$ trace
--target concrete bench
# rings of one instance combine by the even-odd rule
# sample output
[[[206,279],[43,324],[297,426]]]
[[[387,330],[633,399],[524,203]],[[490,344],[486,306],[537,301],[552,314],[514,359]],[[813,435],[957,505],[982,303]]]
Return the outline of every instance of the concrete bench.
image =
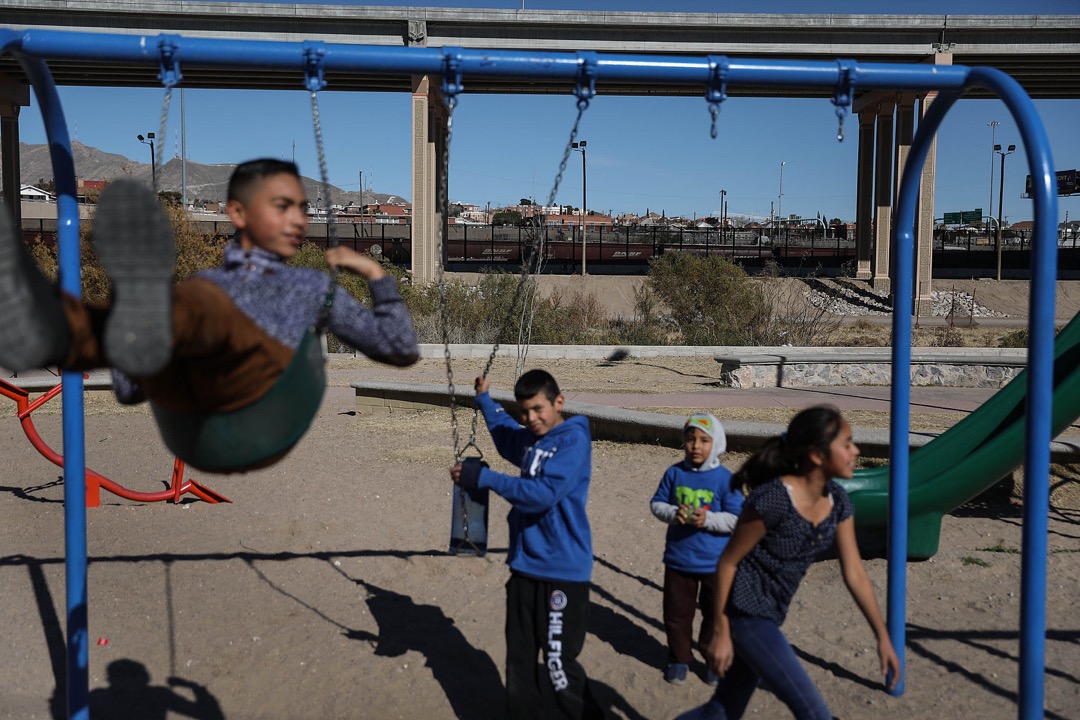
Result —
[[[727,352],[715,355],[714,359],[721,365],[720,385],[734,388],[891,385],[891,348],[840,347],[798,348],[773,347],[769,348],[745,348],[745,352]],[[1027,364],[1027,350],[1022,348],[989,349],[971,348],[920,348],[912,350],[910,384],[914,386],[984,387],[994,388],[1003,386],[1017,375]]]

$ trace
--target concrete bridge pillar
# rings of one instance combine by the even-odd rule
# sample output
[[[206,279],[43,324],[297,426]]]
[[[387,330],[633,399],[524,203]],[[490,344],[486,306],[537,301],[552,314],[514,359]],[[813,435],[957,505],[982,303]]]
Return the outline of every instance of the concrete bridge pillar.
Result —
[[[936,162],[936,145],[937,139],[935,134],[922,173],[920,194],[916,220],[918,241],[916,250],[915,267],[915,293],[917,314],[922,314],[918,311],[919,305],[932,302],[932,256],[934,237]],[[919,107],[919,118],[925,117],[938,94],[935,90],[923,95]],[[940,52],[935,54],[927,61],[937,65],[952,65],[952,53]]]
[[[867,109],[858,113],[859,122],[856,215],[856,279],[871,280],[871,272],[873,241],[871,230],[873,211],[874,128],[877,112]]]
[[[881,98],[877,104],[874,197],[874,249],[871,285],[874,289],[885,292],[891,292],[891,253],[890,242],[893,196],[893,158],[895,98]]]
[[[448,116],[438,88],[438,79],[430,76],[418,76],[413,79],[412,110],[412,167],[413,189],[412,214],[412,272],[415,281],[421,283],[435,282],[439,263],[444,263],[445,251],[438,240],[446,237],[446,219],[442,213],[440,189],[444,187],[444,157]]]
[[[4,201],[16,229],[21,227],[21,194],[19,114],[22,106],[28,106],[30,102],[28,86],[18,84],[0,76],[0,154],[2,158],[0,165],[0,187],[3,193]]]
[[[918,206],[915,220],[917,241],[915,256],[915,282],[914,295],[917,307],[923,304],[929,305],[932,300],[932,284],[935,196],[934,189],[936,177],[936,136],[934,138],[922,171]],[[924,95],[919,103],[918,118],[924,117],[937,92]]]
[[[915,93],[898,93],[895,108],[895,120],[894,157],[895,170],[893,176],[893,208],[897,206],[899,195],[899,189],[913,140],[914,130],[914,109],[916,97]],[[917,262],[919,229],[916,212],[916,221],[913,231],[915,238],[915,246],[912,250],[913,254],[915,271],[913,275],[913,292],[918,293]],[[894,246],[890,248],[890,265],[895,267],[895,259],[898,248]],[[890,240],[892,239],[891,226],[890,228]]]

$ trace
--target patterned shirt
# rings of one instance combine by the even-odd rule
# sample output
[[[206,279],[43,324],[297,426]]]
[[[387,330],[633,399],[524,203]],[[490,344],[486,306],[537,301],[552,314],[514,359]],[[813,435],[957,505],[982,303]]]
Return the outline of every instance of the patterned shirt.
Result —
[[[196,276],[212,281],[226,292],[237,307],[247,315],[264,331],[290,348],[296,348],[309,328],[319,319],[330,285],[330,275],[318,270],[287,265],[279,255],[257,248],[245,251],[235,241],[226,246],[223,266],[199,272]],[[418,352],[413,323],[392,276],[369,282],[373,307],[368,307],[339,286],[335,288],[327,328],[347,344],[375,361],[390,357],[414,355]],[[137,384],[121,372],[113,369],[113,390],[121,404],[140,402],[143,398]]]
[[[744,507],[752,508],[763,518],[767,533],[737,566],[728,606],[729,614],[767,618],[781,625],[786,616],[790,602],[809,566],[832,547],[839,523],[853,515],[853,506],[847,494],[839,484],[830,480],[826,490],[833,505],[827,517],[816,527],[796,510],[789,488],[779,477],[754,489],[745,500]]]

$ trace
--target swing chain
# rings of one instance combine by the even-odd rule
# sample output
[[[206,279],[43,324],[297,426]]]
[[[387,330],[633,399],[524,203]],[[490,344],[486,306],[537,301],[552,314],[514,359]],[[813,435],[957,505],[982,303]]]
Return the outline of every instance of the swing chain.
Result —
[[[595,85],[598,62],[596,53],[591,51],[581,51],[577,53],[580,60],[577,82],[574,93],[578,100],[579,110],[587,109],[589,102],[596,94]]]
[[[501,335],[508,329],[520,301],[524,317],[536,292],[532,276],[541,272],[544,258],[544,235],[547,231],[538,217],[535,224],[527,226],[529,257],[522,262],[521,277],[481,374],[487,377],[498,354]],[[476,448],[479,410],[475,405],[468,442],[462,448],[457,415],[456,391],[454,382],[449,337],[449,327],[444,274],[445,249],[442,222],[437,227],[440,261],[437,268],[437,280],[439,288],[440,317],[448,382],[451,427],[456,463],[469,447]],[[547,206],[553,206],[576,139],[583,115],[595,93],[596,54],[582,51],[578,82],[574,92],[577,99],[577,114],[564,150],[553,185],[547,200]],[[439,207],[445,212],[448,206],[448,176],[449,152],[452,136],[452,115],[457,102],[457,94],[462,90],[460,64],[460,55],[448,51],[444,58],[444,104],[448,111],[446,137],[440,159],[442,171],[439,186]],[[531,333],[531,321],[526,328],[523,320],[519,326],[519,358],[523,330],[526,344]]]
[[[439,296],[440,322],[447,374],[452,437],[455,463],[461,459],[464,449],[460,447],[460,437],[457,415],[456,396],[450,348],[449,325],[444,267],[447,256],[443,226],[448,210],[448,192],[449,150],[452,138],[452,127],[453,113],[457,103],[457,94],[463,89],[460,66],[462,58],[456,48],[448,48],[444,54],[444,79],[442,87],[442,99],[446,112],[447,129],[440,153],[439,195],[437,199],[437,206],[442,217],[436,226],[437,244],[437,281]],[[475,440],[475,413],[474,409],[474,429],[470,444]]]
[[[326,234],[328,247],[337,247],[338,243],[333,208],[331,187],[328,174],[324,140],[318,103],[318,92],[326,86],[323,63],[325,56],[325,50],[322,42],[304,42],[305,78],[305,85],[310,91],[313,125],[320,176],[320,196],[326,200]],[[340,270],[335,267],[331,269],[327,292],[315,324],[315,331],[322,334],[328,326]]]
[[[838,125],[837,138],[838,142],[843,142],[844,136],[843,126],[844,120],[853,102],[854,92],[854,76],[857,70],[857,65],[855,60],[837,60],[840,76],[834,91],[832,102],[836,108],[835,112],[838,118]]]
[[[162,168],[164,159],[164,150],[166,143],[166,136],[167,124],[173,88],[181,81],[182,77],[177,56],[179,46],[171,36],[162,36],[158,44],[160,56],[158,78],[162,83],[165,89],[159,125],[158,138],[154,160],[157,167]],[[157,195],[159,183],[155,174],[152,191]]]
[[[444,50],[444,66],[442,90],[442,97],[444,103],[451,114],[457,103],[458,95],[464,90],[461,66],[463,61],[460,48],[447,46]]]
[[[709,67],[709,75],[706,86],[706,98],[711,119],[710,132],[711,138],[715,140],[718,136],[717,124],[721,105],[727,98],[726,92],[727,86],[727,77],[729,70],[729,59],[725,56],[710,56],[708,57]]]

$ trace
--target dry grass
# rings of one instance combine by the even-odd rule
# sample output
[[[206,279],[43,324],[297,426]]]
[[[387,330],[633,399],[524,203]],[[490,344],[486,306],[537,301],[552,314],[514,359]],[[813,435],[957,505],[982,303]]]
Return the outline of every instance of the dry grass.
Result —
[[[923,325],[912,329],[912,347],[969,347],[992,348],[1002,347],[1004,339],[1016,333],[1016,327],[987,327],[929,326]],[[892,329],[887,318],[872,321],[863,318],[841,324],[832,334],[832,344],[836,346],[857,347],[892,347],[891,339]]]

